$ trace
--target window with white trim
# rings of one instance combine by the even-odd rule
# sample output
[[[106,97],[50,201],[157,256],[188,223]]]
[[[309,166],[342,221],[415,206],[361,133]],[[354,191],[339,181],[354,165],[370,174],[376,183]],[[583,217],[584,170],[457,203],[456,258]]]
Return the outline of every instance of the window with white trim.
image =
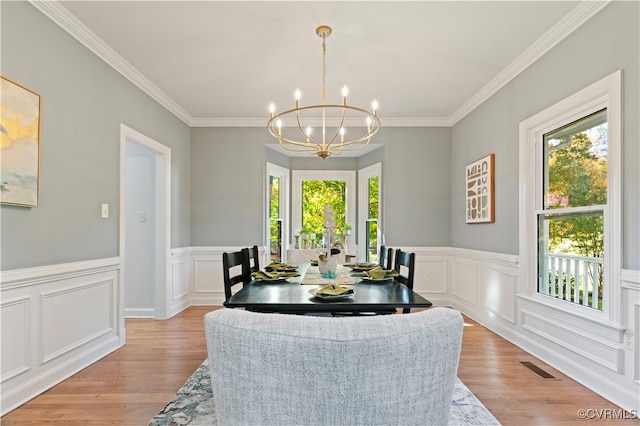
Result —
[[[292,170],[292,227],[296,236],[297,231],[301,233],[301,247],[306,248],[318,247],[322,245],[322,238],[326,238],[324,226],[324,217],[322,208],[325,203],[333,206],[336,215],[335,219],[337,225],[335,239],[342,235],[345,223],[350,225],[355,223],[356,197],[356,172],[349,170]],[[315,191],[316,187],[323,190]],[[328,240],[323,243],[329,244]]]
[[[289,170],[271,163],[267,162],[266,167],[267,172],[266,177],[267,186],[266,191],[266,208],[267,212],[266,235],[266,239],[269,249],[269,259],[275,261],[286,261],[285,244],[288,238],[288,233],[289,225],[288,221],[289,201]]]
[[[568,125],[543,135],[542,156],[542,180],[543,196],[541,208],[536,214],[538,225],[538,293],[555,298],[602,310],[604,266],[604,216],[607,209],[607,110],[603,109]]]
[[[381,163],[377,163],[368,167],[361,169],[358,174],[359,196],[359,221],[360,225],[359,234],[359,244],[363,249],[364,256],[359,256],[363,261],[375,263],[379,260],[379,248],[382,243],[381,204],[380,196],[382,183],[381,174]]]
[[[621,156],[621,131],[620,72],[616,72],[532,117],[520,123],[520,240],[522,293],[539,302],[604,322],[618,323],[620,308],[618,278],[621,262],[620,256],[621,226]]]

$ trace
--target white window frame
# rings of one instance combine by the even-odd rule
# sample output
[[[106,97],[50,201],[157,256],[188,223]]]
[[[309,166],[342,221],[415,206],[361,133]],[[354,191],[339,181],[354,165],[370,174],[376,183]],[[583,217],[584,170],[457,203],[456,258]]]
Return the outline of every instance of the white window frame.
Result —
[[[541,304],[599,322],[620,327],[621,319],[620,283],[619,278],[621,267],[621,233],[622,225],[621,202],[621,136],[622,132],[621,79],[621,70],[610,75],[520,123],[519,135],[520,205],[519,227],[520,231],[520,261],[519,290],[520,296]],[[543,138],[545,134],[603,109],[607,108],[608,136],[608,187],[607,206],[604,211],[604,225],[605,239],[603,310],[599,311],[573,303],[548,297],[538,294],[537,268],[538,264],[537,231],[537,213],[543,210],[543,174]]]
[[[264,209],[265,225],[264,234],[266,249],[265,259],[270,260],[270,220],[271,222],[269,207],[270,202],[269,195],[269,179],[271,175],[280,178],[280,189],[279,193],[280,199],[280,211],[282,223],[282,241],[283,245],[282,250],[282,260],[286,263],[287,245],[290,240],[289,208],[290,180],[290,170],[272,163],[266,162],[265,196]]]
[[[378,204],[378,226],[377,247],[380,248],[383,242],[382,209],[382,163],[377,163],[359,170],[358,175],[358,196],[359,200],[358,207],[358,213],[357,256],[358,261],[365,261],[367,249],[366,232],[366,223],[368,219],[369,187],[368,183],[369,179],[377,176],[379,177],[378,184],[379,203]]]
[[[297,229],[302,228],[302,182],[308,180],[324,180],[328,181],[335,180],[339,180],[346,181],[346,223],[354,224],[356,217],[356,171],[352,170],[292,170],[292,228]]]

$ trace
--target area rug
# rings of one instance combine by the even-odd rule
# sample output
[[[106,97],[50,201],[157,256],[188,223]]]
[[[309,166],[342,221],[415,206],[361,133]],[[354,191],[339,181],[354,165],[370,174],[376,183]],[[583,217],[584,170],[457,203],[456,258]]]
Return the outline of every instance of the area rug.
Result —
[[[174,397],[150,422],[148,426],[180,426],[184,425],[197,426],[216,426],[217,421],[213,404],[209,369],[207,360],[205,360],[181,388]],[[453,426],[474,425],[501,425],[498,421],[464,384],[460,380],[456,379],[449,420],[449,425]]]

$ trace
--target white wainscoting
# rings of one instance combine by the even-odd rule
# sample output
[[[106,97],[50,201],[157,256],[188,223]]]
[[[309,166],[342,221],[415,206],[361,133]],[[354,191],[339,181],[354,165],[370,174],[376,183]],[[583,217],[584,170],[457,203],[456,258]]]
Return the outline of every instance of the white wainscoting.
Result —
[[[222,254],[225,252],[232,252],[240,250],[246,246],[225,246],[221,247],[190,247],[190,267],[187,268],[189,272],[189,297],[190,305],[222,305],[225,299],[222,264]],[[260,264],[261,268],[265,267],[266,257],[265,247],[259,246]],[[174,263],[172,255],[172,264]]]
[[[516,323],[516,295],[518,272],[518,256],[464,249],[453,249],[450,259],[452,272],[452,282],[448,284],[452,289],[451,304],[481,324],[489,318],[497,318],[508,327]]]
[[[604,325],[564,312],[554,311],[518,294],[519,256],[445,247],[393,247],[416,253],[415,290],[438,306],[451,306],[623,408],[640,412],[640,360],[640,271],[621,270],[623,328]],[[124,324],[119,318],[119,258],[5,272],[1,276],[2,352],[1,382],[3,414],[78,371],[124,344]],[[239,250],[243,247],[189,247],[171,250],[169,311],[171,317],[191,305],[221,305],[224,300],[221,253]],[[265,265],[265,249],[261,247],[261,266]]]
[[[434,305],[441,306],[446,306],[450,304],[451,294],[449,283],[451,273],[449,265],[451,257],[452,249],[448,247],[419,247],[393,246],[394,251],[398,249],[416,254],[414,280],[414,291],[431,301]]]
[[[640,412],[640,354],[640,344],[638,337],[640,330],[640,273],[622,269],[620,282],[612,284],[622,287],[620,311],[625,315],[621,320],[622,325],[605,324],[542,304],[532,299],[519,295],[519,267],[518,256],[461,249],[452,249],[450,259],[450,280],[447,284],[450,291],[450,305],[476,321],[609,400],[625,409]]]
[[[1,403],[2,415],[20,405],[120,347],[124,342],[122,319],[119,314],[120,298],[119,270],[120,264],[119,257],[92,261],[7,271],[2,272],[0,282],[2,338],[1,352],[2,360],[0,379],[2,387]]]
[[[191,302],[191,248],[181,248],[179,249],[172,249],[170,253],[169,289],[168,302],[168,318],[172,317],[190,306]]]

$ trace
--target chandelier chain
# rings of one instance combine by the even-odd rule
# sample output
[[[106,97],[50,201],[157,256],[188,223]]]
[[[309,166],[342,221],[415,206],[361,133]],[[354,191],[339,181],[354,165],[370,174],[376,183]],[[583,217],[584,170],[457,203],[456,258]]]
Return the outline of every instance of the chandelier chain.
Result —
[[[323,39],[322,48],[322,103],[325,104],[326,102],[326,35],[323,34],[322,39]]]

